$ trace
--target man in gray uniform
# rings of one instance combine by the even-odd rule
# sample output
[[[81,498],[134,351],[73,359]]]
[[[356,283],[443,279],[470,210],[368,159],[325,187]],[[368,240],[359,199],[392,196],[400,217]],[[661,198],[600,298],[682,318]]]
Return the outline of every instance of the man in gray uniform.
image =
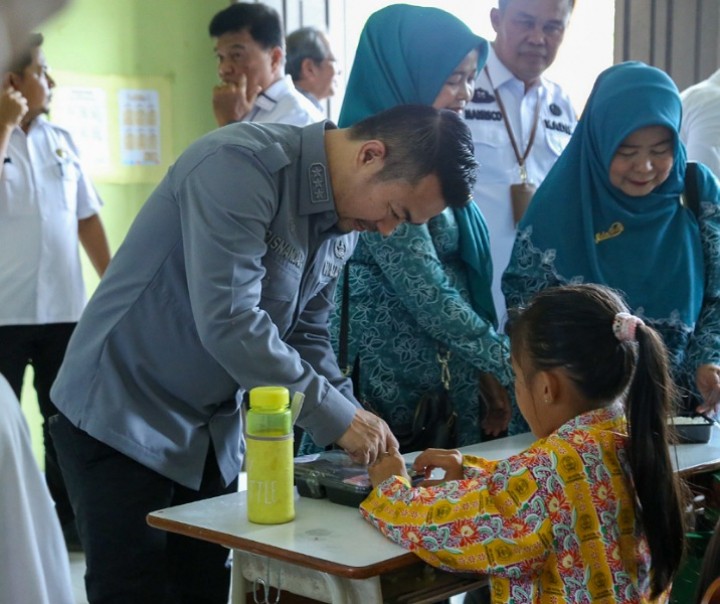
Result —
[[[234,124],[201,138],[183,154],[142,208],[77,326],[51,395],[60,412],[51,426],[89,566],[86,581],[90,602],[227,602],[228,580],[223,548],[191,539],[170,537],[145,525],[145,516],[152,510],[234,491],[243,456],[242,417],[238,401],[251,387],[273,384],[305,393],[305,405],[298,422],[320,446],[335,443],[366,464],[397,443],[384,421],[360,408],[332,353],[327,324],[338,274],[354,249],[358,229],[390,234],[403,221],[423,223],[449,205],[464,205],[470,197],[476,167],[469,130],[456,114],[425,107],[398,107],[341,131],[324,122],[301,128],[285,125]]]

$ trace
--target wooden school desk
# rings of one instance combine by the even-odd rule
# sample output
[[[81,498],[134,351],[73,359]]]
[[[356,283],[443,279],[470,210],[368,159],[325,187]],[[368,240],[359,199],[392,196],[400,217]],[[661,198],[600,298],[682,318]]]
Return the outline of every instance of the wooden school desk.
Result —
[[[270,585],[325,602],[348,604],[381,603],[385,598],[400,603],[429,603],[482,585],[483,579],[434,570],[420,561],[417,557],[389,541],[362,519],[357,509],[332,503],[324,499],[313,499],[296,496],[296,517],[294,521],[279,525],[260,525],[247,522],[246,495],[244,491],[157,511],[148,515],[148,523],[153,527],[219,544],[233,551],[232,578],[232,604],[244,604],[248,588],[255,582],[259,585]],[[705,472],[720,468],[720,429],[713,427],[710,443],[698,445],[678,445],[670,449],[675,469],[684,475]],[[464,447],[463,452],[492,459],[501,459],[522,451],[536,439],[529,433]],[[416,454],[408,454],[405,458],[412,459]]]

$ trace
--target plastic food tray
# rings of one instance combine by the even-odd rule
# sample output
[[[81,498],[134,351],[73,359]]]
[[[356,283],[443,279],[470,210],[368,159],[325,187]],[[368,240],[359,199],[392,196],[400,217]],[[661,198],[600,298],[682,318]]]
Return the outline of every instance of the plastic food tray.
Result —
[[[339,504],[356,507],[368,496],[372,489],[366,466],[353,462],[346,452],[339,450],[330,450],[315,454],[297,457],[294,462],[294,478],[298,491],[301,496],[313,498],[327,498],[331,501]],[[422,480],[422,475],[413,479],[414,483]],[[408,471],[411,477],[413,473],[408,463]]]
[[[684,417],[675,417],[668,420],[674,430],[678,442],[683,444],[702,443],[707,443],[710,439],[713,422],[705,418],[699,416],[690,418]],[[680,423],[691,419],[693,423]]]

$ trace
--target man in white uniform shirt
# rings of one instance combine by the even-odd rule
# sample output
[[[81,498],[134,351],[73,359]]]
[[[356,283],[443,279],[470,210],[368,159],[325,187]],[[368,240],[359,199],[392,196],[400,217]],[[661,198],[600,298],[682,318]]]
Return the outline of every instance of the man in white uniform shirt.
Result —
[[[19,400],[26,366],[32,365],[39,406],[44,419],[45,468],[48,485],[57,506],[58,515],[68,537],[74,537],[73,515],[48,429],[48,419],[57,413],[48,393],[62,361],[68,341],[86,303],[78,244],[82,244],[98,274],[103,274],[110,260],[110,252],[102,223],[98,214],[101,202],[81,167],[75,146],[68,132],[46,121],[54,82],[48,74],[40,34],[34,34],[30,50],[4,75],[0,103],[0,276],[0,368]]]
[[[264,123],[280,123],[303,126],[325,119],[323,113],[308,99],[296,90],[290,75],[285,75],[285,52],[282,22],[277,12],[264,4],[239,2],[231,5],[214,16],[209,26],[210,36],[214,38],[218,65],[218,75],[222,82],[213,88],[213,108],[218,127],[240,121]]]
[[[326,35],[316,27],[309,26],[298,29],[287,36],[286,41],[287,52],[286,73],[290,74],[296,89],[310,100],[318,110],[325,112],[321,102],[334,95],[337,84],[336,79],[340,72],[337,67],[337,62]]]
[[[516,224],[535,187],[540,184],[568,142],[577,119],[568,96],[558,85],[541,76],[554,60],[572,12],[575,0],[499,0],[498,7],[491,10],[490,18],[497,37],[492,44],[486,66],[477,76],[473,100],[465,107],[465,119],[473,134],[476,157],[480,165],[474,195],[475,200],[484,214],[489,229],[493,267],[493,297],[499,320],[504,323],[506,308],[500,285],[501,276],[508,263],[515,238]],[[511,199],[511,184],[515,190]]]
[[[688,159],[703,163],[711,169],[716,177],[720,178],[720,69],[707,79],[683,91],[681,95],[683,110],[683,115],[680,136],[686,146]]]

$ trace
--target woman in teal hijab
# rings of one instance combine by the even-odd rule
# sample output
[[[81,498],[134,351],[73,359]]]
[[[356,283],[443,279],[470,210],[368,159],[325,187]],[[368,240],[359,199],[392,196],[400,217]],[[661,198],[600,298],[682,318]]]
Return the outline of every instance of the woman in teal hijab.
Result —
[[[493,433],[505,429],[509,415],[509,401],[506,389],[511,383],[506,340],[495,332],[495,313],[490,292],[491,270],[487,230],[478,208],[472,202],[463,210],[448,209],[424,226],[402,224],[390,238],[376,233],[362,233],[354,255],[348,264],[349,288],[347,353],[350,364],[359,359],[359,390],[356,397],[386,420],[398,438],[410,432],[417,402],[425,393],[439,393],[443,388],[441,361],[449,352],[450,398],[457,416],[458,446],[482,441],[482,423],[487,415],[480,402],[480,375],[485,376],[500,409],[485,425]],[[487,41],[475,35],[459,20],[443,10],[406,5],[392,5],[373,14],[364,26],[351,72],[338,124],[345,128],[372,114],[402,104],[422,104],[460,111],[471,97],[477,70],[484,64],[488,50]],[[331,323],[337,353],[343,288],[339,285],[335,314]],[[311,451],[307,436],[301,451]]]
[[[699,164],[686,185],[686,152],[678,136],[681,118],[681,101],[676,85],[663,71],[638,62],[626,62],[607,69],[598,78],[579,123],[567,147],[534,196],[530,209],[520,223],[511,261],[503,277],[503,290],[509,306],[524,304],[535,292],[553,285],[582,282],[605,284],[621,291],[635,314],[642,317],[662,334],[669,351],[676,381],[685,389],[686,411],[717,411],[720,394],[720,190],[708,168]],[[693,187],[697,189],[697,209],[682,194]]]

